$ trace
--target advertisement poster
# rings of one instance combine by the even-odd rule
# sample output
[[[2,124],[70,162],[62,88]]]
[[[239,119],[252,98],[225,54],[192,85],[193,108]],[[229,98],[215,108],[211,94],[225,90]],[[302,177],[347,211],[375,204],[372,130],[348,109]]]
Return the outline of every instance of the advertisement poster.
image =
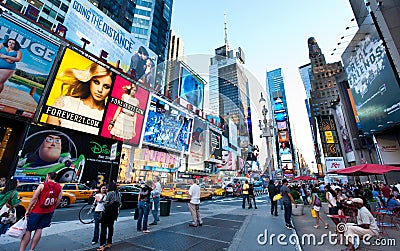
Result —
[[[216,131],[209,129],[209,160],[217,161],[221,161],[222,159],[222,135]]]
[[[159,147],[187,153],[189,150],[189,145],[190,135],[192,131],[193,118],[184,112],[172,105],[170,103],[155,96],[152,96],[145,127],[145,132],[143,138],[143,142],[149,145],[153,145]]]
[[[0,57],[0,111],[18,115],[29,118],[33,118],[35,112],[48,78],[49,73],[52,67],[58,51],[58,46],[36,35],[6,19],[0,16],[0,54],[7,56],[6,59]]]
[[[105,107],[115,78],[115,74],[109,70],[97,64],[74,51],[67,49],[61,63],[54,82],[45,105],[42,109],[41,122],[72,129],[92,134],[98,135],[103,118]]]
[[[203,110],[204,94],[204,89],[205,81],[203,80],[198,76],[194,75],[188,70],[183,66],[181,66],[181,73],[180,71],[181,76],[180,81],[181,79],[180,86],[180,97],[187,101],[187,102],[200,109]]]
[[[134,35],[124,29],[90,2],[86,0],[72,0],[71,2],[63,24],[67,29],[66,38],[91,53],[105,60],[112,65],[131,75],[134,79],[139,80],[144,84],[155,88],[155,76],[157,61],[157,55],[148,48],[143,45]]]
[[[204,161],[206,157],[205,154],[205,148],[207,140],[207,127],[206,122],[195,117],[194,119],[194,123],[191,143],[190,148],[190,153],[188,157],[188,163],[191,168],[197,170],[203,170],[204,168]]]
[[[237,156],[235,152],[226,150],[222,150],[222,163],[221,165],[217,165],[218,168],[223,171],[236,171],[237,169]]]
[[[103,138],[98,136],[92,136],[78,132],[64,129],[54,130],[41,126],[36,126],[32,125],[29,129],[16,170],[15,176],[38,176],[44,179],[49,172],[57,172],[56,182],[71,182],[92,183],[95,181],[100,184],[114,180],[116,181],[119,169],[119,163],[122,144],[118,144],[116,156],[115,160],[111,161],[110,156],[111,146],[118,141]]]
[[[345,164],[343,158],[344,157],[325,157],[326,172],[334,171],[338,170],[343,169],[345,168]]]
[[[116,76],[113,87],[106,114],[101,132],[101,136],[120,140],[129,145],[138,146],[140,143],[142,129],[144,122],[144,118],[149,97],[149,92],[141,87],[132,83],[125,79],[119,76]]]
[[[385,130],[392,123],[400,121],[400,90],[392,68],[391,66],[382,41],[374,25],[371,17],[369,15],[365,20],[349,45],[347,50],[343,54],[342,59],[348,80],[353,96],[362,130],[367,133],[374,133]]]

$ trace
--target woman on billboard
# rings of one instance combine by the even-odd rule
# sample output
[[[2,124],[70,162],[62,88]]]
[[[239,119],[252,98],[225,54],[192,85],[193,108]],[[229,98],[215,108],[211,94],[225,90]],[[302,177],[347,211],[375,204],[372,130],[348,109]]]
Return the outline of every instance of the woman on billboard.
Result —
[[[73,68],[65,69],[60,75],[62,93],[66,94],[57,98],[52,106],[61,110],[92,118],[101,122],[106,104],[106,99],[110,91],[113,81],[113,73],[109,70],[95,63],[91,63],[87,68],[82,70]],[[87,132],[94,134],[98,134],[98,128],[92,126],[88,123],[84,124],[74,122],[70,120],[49,115],[46,122],[50,124]]]
[[[17,62],[21,61],[22,57],[22,53],[20,50],[21,46],[20,46],[19,42],[14,39],[7,39],[4,43],[0,44],[0,93],[3,91],[5,82],[14,74],[16,67],[16,62]]]
[[[148,58],[146,62],[145,68],[145,72],[138,82],[145,85],[157,90],[155,85],[154,68],[155,65],[152,59]]]
[[[119,138],[126,139],[130,140],[136,136],[136,129],[137,113],[136,113],[130,109],[124,108],[118,106],[117,110],[116,110],[112,120],[109,122],[108,129],[113,139]],[[121,100],[128,104],[132,104],[135,108],[139,106],[139,100],[135,96],[137,90],[137,86],[133,83],[129,86],[124,86],[123,88],[126,93],[122,94]]]

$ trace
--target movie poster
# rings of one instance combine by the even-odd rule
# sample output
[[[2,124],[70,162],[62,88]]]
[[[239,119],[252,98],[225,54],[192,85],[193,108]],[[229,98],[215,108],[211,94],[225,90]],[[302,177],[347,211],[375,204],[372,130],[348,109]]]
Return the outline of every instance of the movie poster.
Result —
[[[105,118],[103,127],[101,131],[101,136],[120,140],[129,145],[138,146],[140,143],[142,128],[144,124],[144,119],[149,97],[149,92],[141,87],[132,83],[125,79],[117,75],[109,102]]]
[[[27,134],[24,145],[21,150],[21,156],[17,165],[15,176],[37,176],[44,180],[48,172],[57,172],[56,182],[79,182],[83,183],[96,181],[98,184],[109,183],[109,181],[116,181],[119,169],[119,162],[122,144],[118,144],[116,156],[116,160],[110,160],[111,146],[117,141],[61,128],[56,130],[51,129],[47,127],[31,125]]]
[[[10,21],[0,16],[0,55],[2,55],[0,59],[0,111],[22,116],[28,118],[33,118],[53,64],[59,49],[58,46]]]
[[[41,114],[40,122],[80,131],[92,134],[98,135],[102,122],[104,113],[108,99],[115,77],[115,73],[108,69],[94,62],[74,51],[67,48],[61,63],[46,103],[42,109]]]

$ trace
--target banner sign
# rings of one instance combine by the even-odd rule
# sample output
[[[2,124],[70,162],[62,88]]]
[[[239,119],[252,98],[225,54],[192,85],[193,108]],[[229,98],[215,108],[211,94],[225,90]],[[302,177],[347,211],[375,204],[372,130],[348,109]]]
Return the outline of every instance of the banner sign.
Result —
[[[41,126],[37,126],[31,125],[29,129],[25,143],[21,151],[21,157],[18,162],[16,170],[15,176],[38,176],[44,179],[49,172],[57,172],[56,182],[79,182],[83,183],[96,181],[99,185],[117,179],[122,144],[117,144],[116,156],[115,160],[111,160],[110,155],[112,145],[118,141],[108,139],[97,136],[84,135],[83,133],[62,129],[58,130],[54,130]]]
[[[188,157],[188,163],[191,167],[192,169],[199,170],[204,170],[205,150],[207,139],[207,126],[205,122],[195,117],[194,120],[193,130],[191,143],[190,148],[190,153]]]
[[[113,72],[97,64],[74,51],[67,49],[61,63],[51,90],[45,105],[42,109],[41,122],[72,129],[92,134],[98,135],[100,130],[106,104],[115,76]]]
[[[140,143],[142,130],[144,123],[144,119],[149,97],[149,92],[141,87],[132,83],[125,79],[119,76],[116,76],[109,101],[104,121],[103,127],[101,131],[101,136],[109,138],[114,138],[120,140],[129,145],[138,146]]]
[[[90,2],[86,0],[71,0],[68,11],[65,16],[65,20],[63,24],[67,29],[66,38],[91,53],[105,60],[112,65],[120,69],[124,72],[131,74],[134,79],[141,79],[145,75],[146,71],[151,71],[153,83],[145,83],[154,86],[155,67],[157,63],[157,55],[145,46],[132,34],[124,29]],[[142,80],[149,81],[150,77]]]
[[[208,161],[213,161],[219,163],[222,161],[222,135],[216,131],[210,129],[210,126],[208,126],[209,128],[209,149],[208,153],[209,153],[208,157]]]
[[[345,168],[345,164],[343,158],[344,157],[325,157],[326,172],[328,172],[343,169]]]
[[[45,86],[52,67],[59,49],[58,46],[37,35],[36,35],[14,23],[0,16],[0,54],[9,57],[6,59],[0,58],[0,111],[18,115],[29,118],[33,118],[38,104]]]

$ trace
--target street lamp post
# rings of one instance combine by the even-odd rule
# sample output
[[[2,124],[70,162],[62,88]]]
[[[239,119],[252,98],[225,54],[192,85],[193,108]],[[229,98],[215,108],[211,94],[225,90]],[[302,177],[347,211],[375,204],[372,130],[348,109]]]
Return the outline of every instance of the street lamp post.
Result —
[[[264,103],[263,106],[262,110],[263,120],[259,120],[259,125],[261,132],[262,130],[262,134],[261,136],[266,138],[266,142],[267,148],[266,147],[267,153],[267,165],[269,178],[271,179],[272,175],[271,156],[270,149],[269,138],[273,136],[271,133],[271,128],[272,130],[273,126],[270,119],[269,121],[267,115],[268,114],[268,110],[265,105],[266,101],[261,92],[261,97],[259,101],[259,103]]]

